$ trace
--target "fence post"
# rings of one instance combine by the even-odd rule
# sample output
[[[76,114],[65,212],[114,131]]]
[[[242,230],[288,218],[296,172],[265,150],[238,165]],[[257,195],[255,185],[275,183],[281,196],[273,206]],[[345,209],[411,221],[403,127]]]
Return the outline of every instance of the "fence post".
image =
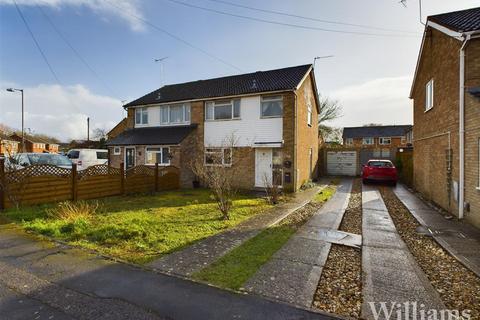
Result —
[[[125,175],[124,164],[122,161],[120,164],[120,186],[121,194],[123,195],[125,192]]]
[[[78,183],[77,178],[77,166],[74,162],[72,165],[72,201],[77,201],[77,187]]]
[[[5,179],[4,177],[5,173],[4,168],[5,164],[5,160],[4,158],[0,158],[0,210],[3,210],[5,207],[5,190],[4,192],[5,187],[4,182],[5,184]]]
[[[154,178],[155,186],[154,188],[155,192],[158,192],[159,188],[158,186],[158,182],[159,178],[158,180],[159,169],[158,162],[155,163]]]

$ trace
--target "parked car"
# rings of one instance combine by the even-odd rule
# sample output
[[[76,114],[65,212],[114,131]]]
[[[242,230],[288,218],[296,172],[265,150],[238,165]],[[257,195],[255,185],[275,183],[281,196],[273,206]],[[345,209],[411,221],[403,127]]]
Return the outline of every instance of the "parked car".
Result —
[[[104,149],[72,149],[68,151],[67,156],[71,161],[77,165],[77,170],[82,170],[94,165],[104,164],[108,164],[108,150]]]
[[[398,178],[397,170],[393,164],[390,160],[377,160],[373,159],[368,161],[362,168],[362,179],[364,184],[373,181],[383,181],[393,183],[391,184],[396,185]]]
[[[54,165],[59,167],[71,169],[72,167],[72,163],[67,157],[56,154],[44,153],[19,153],[9,157],[5,157],[5,164],[6,168],[15,169],[19,169],[34,165],[47,164]]]

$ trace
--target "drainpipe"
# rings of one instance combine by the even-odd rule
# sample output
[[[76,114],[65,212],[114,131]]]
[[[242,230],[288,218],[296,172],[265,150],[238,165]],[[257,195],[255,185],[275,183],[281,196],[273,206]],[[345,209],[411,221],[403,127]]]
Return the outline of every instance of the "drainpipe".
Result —
[[[297,115],[297,111],[298,109],[297,105],[298,97],[296,91],[293,91],[294,95],[294,153],[294,171],[293,169],[294,192],[298,191],[297,190],[297,169],[298,171],[297,164],[297,146],[298,132]]]
[[[463,43],[460,49],[460,59],[459,64],[460,68],[459,73],[459,211],[458,218],[463,220],[464,214],[465,179],[464,175],[465,165],[465,98],[464,94],[465,92],[465,48],[467,44],[470,39],[470,33],[464,37]]]

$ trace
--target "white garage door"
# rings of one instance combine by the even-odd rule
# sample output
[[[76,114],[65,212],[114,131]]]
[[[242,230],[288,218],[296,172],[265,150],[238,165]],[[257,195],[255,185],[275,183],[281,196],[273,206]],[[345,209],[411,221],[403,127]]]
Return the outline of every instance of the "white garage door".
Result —
[[[354,151],[327,151],[327,173],[330,175],[337,175],[356,176],[357,166],[357,153]]]

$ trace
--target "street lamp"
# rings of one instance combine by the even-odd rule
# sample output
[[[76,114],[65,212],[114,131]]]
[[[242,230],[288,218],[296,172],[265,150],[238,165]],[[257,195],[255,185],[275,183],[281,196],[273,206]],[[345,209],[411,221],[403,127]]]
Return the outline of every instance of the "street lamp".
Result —
[[[22,89],[10,88],[5,89],[9,92],[21,92],[22,100],[22,152],[25,152],[25,147],[24,128],[24,90]]]

